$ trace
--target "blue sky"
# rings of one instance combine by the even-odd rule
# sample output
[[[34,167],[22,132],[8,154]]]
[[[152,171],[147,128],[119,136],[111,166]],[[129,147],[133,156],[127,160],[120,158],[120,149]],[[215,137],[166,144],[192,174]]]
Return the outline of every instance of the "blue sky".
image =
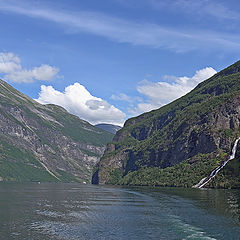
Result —
[[[69,111],[94,124],[102,122],[121,124],[128,118],[159,107],[185,94],[201,82],[239,59],[240,49],[239,16],[240,6],[239,1],[203,0],[98,0],[17,0],[0,0],[0,23],[1,27],[0,48],[0,77],[8,82],[19,90],[42,103],[53,103],[61,105]]]

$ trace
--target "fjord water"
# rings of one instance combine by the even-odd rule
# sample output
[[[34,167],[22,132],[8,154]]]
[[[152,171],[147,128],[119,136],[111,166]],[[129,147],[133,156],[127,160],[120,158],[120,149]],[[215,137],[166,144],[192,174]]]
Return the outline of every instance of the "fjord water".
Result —
[[[175,239],[239,239],[240,233],[240,190],[215,190],[170,188],[120,187],[73,184],[1,184],[0,186],[0,238],[5,240],[12,239],[22,240],[29,239],[39,240],[48,239],[64,239],[68,240],[83,239],[164,239],[170,240]]]

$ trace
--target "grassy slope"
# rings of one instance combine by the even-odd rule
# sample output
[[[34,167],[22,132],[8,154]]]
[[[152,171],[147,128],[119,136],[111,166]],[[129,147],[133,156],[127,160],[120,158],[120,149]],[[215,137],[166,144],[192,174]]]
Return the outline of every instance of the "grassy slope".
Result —
[[[56,130],[60,131],[65,135],[70,137],[76,141],[93,144],[93,145],[98,146],[104,146],[113,139],[113,134],[98,128],[92,125],[85,121],[81,120],[76,116],[68,113],[62,108],[58,106],[50,104],[49,104],[45,106],[47,107],[45,108],[49,108],[45,111],[64,126],[64,127],[58,126],[60,125],[55,125]],[[50,109],[50,111],[47,110]]]
[[[219,75],[211,78],[196,88],[188,94],[181,98],[157,110],[138,116],[140,117],[133,118],[127,121],[124,128],[119,131],[127,131],[128,138],[121,142],[117,142],[116,145],[118,150],[130,147],[137,151],[140,150],[154,149],[162,143],[168,142],[170,135],[179,128],[180,125],[184,123],[198,122],[207,113],[216,111],[222,103],[231,103],[231,101],[236,95],[240,95],[240,72],[230,76],[223,76]],[[142,128],[150,128],[153,122],[159,121],[159,117],[164,118],[164,116],[168,116],[167,120],[163,124],[161,130],[156,131],[149,137],[140,141],[136,140],[132,135],[138,135]],[[217,90],[218,95],[215,94]]]
[[[68,113],[65,109],[56,105],[50,104],[46,105],[42,105],[23,94],[16,90],[6,83],[2,81],[0,85],[1,94],[0,97],[0,104],[2,105],[14,107],[15,106],[20,108],[28,113],[30,118],[34,118],[46,127],[51,129],[53,128],[58,131],[61,131],[64,135],[68,136],[77,141],[79,141],[93,144],[97,146],[103,146],[107,143],[112,140],[113,136],[114,135],[101,129],[95,127],[87,122],[80,119],[76,116]],[[45,120],[37,114],[31,111],[30,107],[44,112],[53,117],[57,121],[63,125],[61,126],[51,121]],[[2,111],[1,114],[4,114],[15,121],[19,124],[21,124],[8,113]]]
[[[183,124],[193,124],[200,123],[204,116],[211,112],[217,112],[222,104],[231,104],[233,98],[240,95],[240,61],[226,69],[200,84],[191,92],[177,100],[161,108],[128,120],[125,124],[124,128],[120,130],[118,135],[127,136],[118,141],[114,142],[116,150],[103,156],[103,160],[118,153],[129,149],[137,155],[139,153],[144,153],[142,158],[138,159],[138,165],[141,169],[135,172],[130,172],[122,180],[123,172],[120,170],[109,169],[110,173],[110,177],[107,182],[110,183],[131,184],[150,185],[166,185],[171,186],[173,182],[177,186],[189,186],[199,180],[211,171],[226,153],[222,152],[220,157],[209,157],[206,153],[199,156],[202,159],[193,167],[187,160],[175,166],[164,169],[142,167],[147,165],[152,151],[162,146],[171,148],[175,141],[184,136],[180,133],[178,137],[176,134]],[[145,129],[149,130],[156,122],[161,126],[148,137],[138,140],[133,136],[141,136],[141,131]],[[219,134],[224,137],[234,140],[238,133],[225,129],[221,129]],[[207,130],[213,134],[216,130],[213,125]],[[184,183],[181,183],[180,179],[185,179]],[[209,166],[204,165],[205,161]],[[190,178],[195,178],[193,182]],[[200,172],[203,174],[195,175]],[[204,166],[205,170],[201,171]],[[208,157],[210,161],[207,161]]]
[[[0,115],[4,116],[10,122],[22,127],[37,134],[42,143],[51,146],[54,150],[58,147],[51,145],[46,137],[47,132],[55,132],[69,137],[77,142],[87,143],[96,146],[103,146],[112,140],[113,135],[103,130],[97,128],[69,113],[61,107],[54,105],[42,105],[21,93],[4,82],[0,80]],[[46,171],[34,156],[29,149],[23,149],[18,147],[10,136],[0,135],[0,179],[7,181],[57,181],[57,179],[55,178]],[[40,130],[27,125],[15,118],[13,113],[5,110],[6,109],[22,110],[27,118],[37,126],[41,126],[44,132]],[[82,180],[62,170],[58,170],[59,178],[63,181],[82,181]],[[51,117],[58,122],[50,121],[40,116],[39,112]],[[82,151],[90,156],[99,156],[99,155],[84,149]],[[83,165],[82,167],[82,171],[86,171]]]
[[[16,147],[12,145],[1,139],[0,144],[0,176],[6,181],[22,181],[20,182],[29,181],[56,181],[56,179],[47,172],[45,170],[37,160],[30,152]]]

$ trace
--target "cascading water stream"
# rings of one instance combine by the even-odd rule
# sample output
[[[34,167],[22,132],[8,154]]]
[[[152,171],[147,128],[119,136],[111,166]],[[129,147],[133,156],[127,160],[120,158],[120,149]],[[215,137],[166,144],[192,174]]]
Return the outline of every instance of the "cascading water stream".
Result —
[[[232,152],[228,160],[225,161],[219,166],[212,171],[209,176],[204,178],[197,184],[192,187],[195,188],[201,188],[205,186],[211,179],[215,177],[220,170],[225,167],[225,166],[229,161],[234,159],[235,157],[236,152],[237,148],[237,145],[240,139],[240,136],[237,140],[236,138],[234,145],[232,149]]]

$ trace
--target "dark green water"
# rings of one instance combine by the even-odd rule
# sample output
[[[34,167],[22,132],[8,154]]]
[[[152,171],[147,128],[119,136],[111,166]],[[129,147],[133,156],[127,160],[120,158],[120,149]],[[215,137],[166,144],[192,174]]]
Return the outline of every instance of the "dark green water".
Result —
[[[165,239],[169,240],[178,239],[222,239],[227,240],[240,239],[240,190],[209,190],[165,188],[128,188],[73,184],[1,184],[0,186],[0,239],[6,240],[57,239],[69,240],[82,239]]]

